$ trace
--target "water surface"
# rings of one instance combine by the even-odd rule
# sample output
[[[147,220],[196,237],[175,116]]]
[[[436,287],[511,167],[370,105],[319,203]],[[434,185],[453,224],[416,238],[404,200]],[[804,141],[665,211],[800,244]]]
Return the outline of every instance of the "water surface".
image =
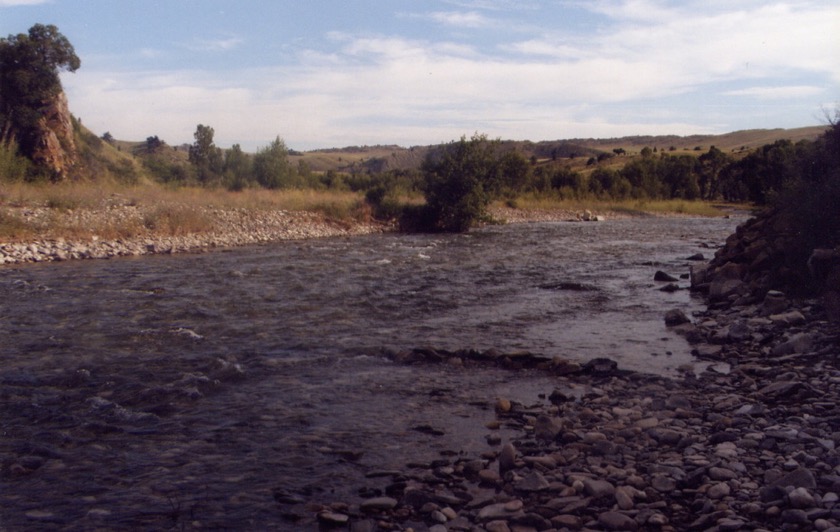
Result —
[[[708,259],[737,223],[737,219],[644,218],[592,223],[543,223],[490,227],[463,235],[377,235],[291,242],[199,254],[36,265],[0,270],[0,454],[4,467],[0,485],[0,527],[166,527],[193,523],[222,527],[276,527],[288,502],[352,500],[378,487],[365,472],[487,450],[485,423],[493,418],[492,405],[498,396],[533,404],[558,383],[556,379],[526,372],[441,366],[407,367],[393,364],[381,353],[421,346],[528,351],[582,361],[606,355],[625,369],[667,374],[692,361],[687,343],[667,330],[661,318],[668,309],[696,310],[703,305],[685,290],[666,294],[652,278],[657,269],[679,276],[688,272],[688,256],[702,251]]]

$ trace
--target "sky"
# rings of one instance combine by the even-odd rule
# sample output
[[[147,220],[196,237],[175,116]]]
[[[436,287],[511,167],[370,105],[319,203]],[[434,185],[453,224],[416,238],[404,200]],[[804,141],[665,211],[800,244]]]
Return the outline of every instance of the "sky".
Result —
[[[716,134],[745,129],[791,128],[824,124],[840,106],[840,3],[836,0],[173,0],[0,0],[0,36],[23,33],[36,23],[56,25],[74,47],[83,64],[77,72],[61,74],[72,112],[92,131],[124,140],[142,140],[155,135],[170,144],[192,143],[197,124],[213,126],[218,147],[237,145],[250,152],[265,146],[279,136],[294,150],[379,144],[408,146],[435,144],[482,132],[492,138],[535,141],[668,134]]]

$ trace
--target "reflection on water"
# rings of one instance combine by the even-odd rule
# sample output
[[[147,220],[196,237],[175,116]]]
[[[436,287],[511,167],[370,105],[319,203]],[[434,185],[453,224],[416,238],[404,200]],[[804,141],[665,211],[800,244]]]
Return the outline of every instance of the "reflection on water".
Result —
[[[0,270],[0,393],[1,453],[8,463],[33,455],[42,462],[30,475],[0,477],[0,526],[31,526],[25,512],[48,507],[46,521],[80,527],[92,509],[107,509],[106,522],[112,526],[166,526],[186,517],[173,517],[172,503],[191,508],[206,525],[265,525],[277,521],[277,498],[332,501],[353,495],[370,469],[397,468],[409,461],[431,461],[449,452],[486,450],[484,423],[492,418],[492,402],[500,395],[531,404],[554,387],[550,377],[491,369],[476,371],[453,367],[396,367],[381,356],[382,350],[422,346],[530,351],[584,361],[599,356],[614,358],[622,368],[668,374],[691,360],[686,343],[666,330],[661,317],[673,306],[689,311],[702,305],[685,291],[665,294],[651,279],[658,268],[674,275],[688,273],[688,255],[714,252],[701,245],[720,242],[734,229],[736,220],[644,219],[585,224],[555,223],[491,227],[465,235],[384,235],[285,243],[205,254],[39,265]],[[434,434],[414,429],[419,426],[433,427]]]

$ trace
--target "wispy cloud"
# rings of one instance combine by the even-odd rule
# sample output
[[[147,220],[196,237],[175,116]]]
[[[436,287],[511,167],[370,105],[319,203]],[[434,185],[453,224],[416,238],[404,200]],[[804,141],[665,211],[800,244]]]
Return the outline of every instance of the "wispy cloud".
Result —
[[[825,93],[825,89],[821,87],[811,86],[790,86],[774,87],[758,86],[743,89],[727,91],[722,94],[733,96],[739,96],[769,100],[809,97],[814,96],[818,96]]]
[[[234,49],[244,42],[244,39],[239,37],[231,36],[229,37],[211,39],[195,39],[185,44],[185,47],[190,50],[200,52],[215,52],[228,51]]]
[[[447,12],[434,12],[428,15],[428,17],[438,23],[450,26],[469,28],[484,28],[493,26],[497,23],[489,18],[475,11],[464,12],[460,11],[451,11]]]
[[[446,0],[449,4],[468,9],[478,9],[492,11],[530,10],[536,7],[535,1],[527,0]]]
[[[0,0],[0,8],[5,7],[17,6],[36,5],[50,3],[51,0]]]

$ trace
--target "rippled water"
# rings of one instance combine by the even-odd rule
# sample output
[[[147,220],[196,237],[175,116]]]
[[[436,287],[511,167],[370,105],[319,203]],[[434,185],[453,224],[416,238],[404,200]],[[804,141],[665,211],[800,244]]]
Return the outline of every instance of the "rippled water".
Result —
[[[549,223],[491,227],[464,235],[384,235],[291,242],[203,254],[39,265],[0,270],[0,454],[4,467],[0,487],[0,526],[86,527],[93,523],[115,526],[174,526],[198,520],[205,526],[275,526],[282,510],[276,501],[344,501],[375,481],[363,478],[370,469],[398,468],[411,461],[430,461],[450,452],[487,450],[483,424],[493,418],[492,404],[499,395],[530,403],[554,387],[550,377],[492,369],[396,366],[380,355],[382,350],[418,347],[523,350],[584,361],[599,356],[614,358],[622,368],[667,374],[691,360],[687,343],[667,331],[661,318],[669,308],[697,309],[703,304],[684,291],[664,294],[651,279],[658,268],[675,275],[689,272],[686,257],[702,251],[708,258],[740,220],[650,218],[585,224]]]

